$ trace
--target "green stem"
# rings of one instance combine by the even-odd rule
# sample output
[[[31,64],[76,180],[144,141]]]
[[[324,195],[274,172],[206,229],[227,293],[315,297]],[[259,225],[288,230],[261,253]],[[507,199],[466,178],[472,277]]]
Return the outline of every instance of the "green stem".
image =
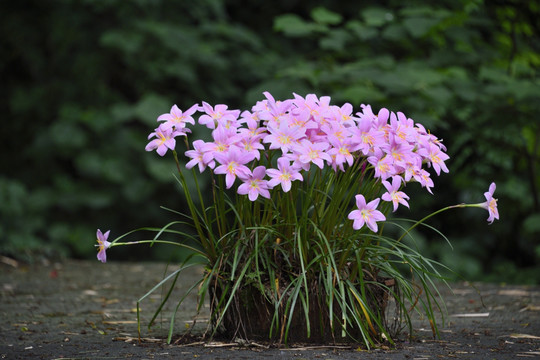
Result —
[[[185,180],[178,158],[177,154],[175,150],[172,151],[176,165],[179,176],[188,204],[189,209],[193,219],[194,224],[200,239],[203,248],[208,251],[208,255],[211,259],[215,259],[215,252],[213,242],[208,239],[205,234],[201,226],[199,219],[199,215],[196,209]],[[205,212],[203,207],[203,213]]]
[[[452,205],[438,210],[426,216],[411,226],[396,242],[398,242],[398,243],[408,234],[419,225],[423,223],[430,218],[434,216],[447,210],[456,208],[473,207],[479,207],[479,204],[467,204],[461,203],[463,204]]]
[[[207,257],[207,255],[203,252],[191,246],[176,242],[163,240],[138,240],[140,241],[119,242],[115,242],[110,245],[108,249],[118,246],[134,245],[143,244],[150,244],[159,243],[164,244],[173,245],[189,249],[205,257]]]

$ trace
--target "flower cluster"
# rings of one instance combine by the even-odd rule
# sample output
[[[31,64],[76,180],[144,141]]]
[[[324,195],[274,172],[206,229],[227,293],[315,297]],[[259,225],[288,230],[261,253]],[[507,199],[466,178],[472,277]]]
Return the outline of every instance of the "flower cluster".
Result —
[[[367,160],[367,166],[374,170],[374,177],[383,184],[387,191],[382,196],[367,203],[361,193],[356,198],[357,208],[348,214],[355,229],[361,229],[365,223],[373,231],[377,231],[376,221],[385,221],[384,215],[375,209],[380,201],[392,202],[394,211],[401,205],[408,206],[408,196],[400,190],[405,183],[415,181],[432,193],[433,182],[430,174],[424,167],[431,167],[437,175],[448,170],[445,162],[449,157],[442,142],[422,126],[400,112],[395,113],[383,108],[376,115],[369,105],[362,105],[362,111],[353,114],[353,107],[348,103],[340,107],[330,104],[330,97],[320,97],[310,94],[304,97],[294,94],[294,98],[276,102],[270,93],[264,92],[266,99],[258,102],[250,111],[231,110],[225,105],[217,105],[213,107],[205,102],[200,107],[197,103],[183,113],[176,105],[172,107],[170,114],[162,114],[157,121],[163,121],[148,139],[155,137],[146,147],[147,152],[155,149],[162,157],[168,149],[174,150],[176,136],[186,136],[189,131],[187,124],[196,124],[193,115],[197,112],[203,112],[197,122],[212,130],[212,141],[193,140],[193,148],[184,154],[190,159],[185,167],[190,168],[197,166],[202,173],[208,167],[216,174],[224,174],[226,187],[231,188],[237,180],[241,183],[236,192],[248,196],[252,202],[259,197],[270,198],[269,190],[280,186],[284,193],[290,190],[293,181],[303,181],[304,175],[313,165],[321,169],[329,167],[334,171],[344,171],[356,161]]]

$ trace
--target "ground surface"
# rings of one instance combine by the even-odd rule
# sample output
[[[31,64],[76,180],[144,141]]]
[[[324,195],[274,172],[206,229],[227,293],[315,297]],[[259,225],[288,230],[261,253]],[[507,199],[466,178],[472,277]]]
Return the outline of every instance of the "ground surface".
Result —
[[[107,263],[76,261],[68,261],[63,263],[29,266],[2,261],[0,267],[0,359],[233,359],[268,359],[272,358],[293,359],[489,359],[540,358],[540,286],[508,286],[489,284],[475,284],[481,295],[468,284],[453,284],[454,293],[441,288],[448,308],[447,322],[441,329],[441,339],[433,339],[429,324],[425,319],[414,319],[414,336],[411,341],[406,335],[393,347],[384,346],[367,351],[357,346],[333,347],[311,347],[299,345],[289,348],[265,347],[261,344],[243,345],[222,343],[194,344],[195,340],[168,346],[165,341],[169,325],[169,316],[176,305],[173,300],[158,320],[159,325],[149,330],[146,326],[163,295],[159,289],[141,302],[143,343],[137,342],[136,302],[175,268],[160,264]],[[195,311],[195,298],[190,298],[185,305],[179,308],[176,318],[176,335],[190,325]],[[171,299],[178,299],[180,295],[200,273],[201,269],[191,269],[180,277]],[[204,315],[198,325],[204,325]]]

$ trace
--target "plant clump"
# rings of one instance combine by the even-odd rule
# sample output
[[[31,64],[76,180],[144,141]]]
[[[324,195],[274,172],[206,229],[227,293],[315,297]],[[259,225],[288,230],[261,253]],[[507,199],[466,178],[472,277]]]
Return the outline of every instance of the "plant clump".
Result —
[[[172,242],[159,239],[163,233],[178,235],[176,244],[186,248],[205,265],[205,274],[189,291],[199,291],[199,309],[209,299],[211,307],[210,333],[224,332],[228,337],[265,338],[283,343],[289,341],[358,341],[369,347],[384,339],[391,341],[395,335],[386,313],[391,303],[399,319],[410,327],[410,310],[420,311],[428,317],[434,332],[438,333],[434,312],[441,307],[434,279],[441,279],[438,263],[425,257],[402,240],[411,230],[439,212],[458,207],[482,207],[489,211],[489,220],[498,219],[497,203],[493,196],[495,184],[491,186],[484,203],[451,205],[405,227],[390,216],[401,206],[409,207],[410,197],[403,191],[414,182],[432,194],[434,186],[432,176],[448,172],[446,149],[441,140],[401,112],[394,113],[384,108],[375,113],[369,105],[363,105],[357,113],[351,104],[331,105],[330,97],[311,94],[279,101],[266,91],[264,99],[245,111],[229,109],[227,105],[195,104],[184,112],[174,105],[169,113],[159,116],[160,125],[149,135],[148,151],[156,151],[161,157],[172,151],[178,170],[178,181],[183,190],[189,209],[182,219],[160,228],[153,239],[131,242],[120,242],[124,235],[110,242],[98,231],[99,259],[104,261],[107,247],[136,243]],[[197,179],[204,172],[209,172],[212,180],[211,198],[204,195]],[[196,122],[210,133],[210,139],[189,139]],[[183,137],[187,162],[184,167],[177,154],[177,140]],[[399,236],[385,230],[387,224],[402,232]],[[187,224],[191,230],[176,229]],[[189,173],[194,182],[185,180]]]

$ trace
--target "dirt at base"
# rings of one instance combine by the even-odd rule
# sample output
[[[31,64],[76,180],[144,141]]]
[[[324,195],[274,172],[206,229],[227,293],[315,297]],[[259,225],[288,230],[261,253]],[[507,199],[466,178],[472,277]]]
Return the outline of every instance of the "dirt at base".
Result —
[[[474,284],[482,296],[468,284],[452,284],[453,293],[444,287],[440,289],[446,303],[448,314],[445,325],[440,327],[441,339],[433,339],[429,321],[414,316],[414,333],[411,339],[405,333],[395,346],[384,346],[369,350],[353,345],[316,347],[299,344],[284,349],[259,343],[199,343],[195,337],[168,346],[165,341],[170,324],[170,316],[176,308],[175,301],[197,278],[203,270],[193,267],[181,275],[165,309],[150,330],[147,325],[167,291],[159,289],[149,295],[140,303],[143,342],[137,342],[137,301],[177,267],[153,263],[106,263],[79,261],[67,261],[62,263],[27,266],[19,264],[0,263],[0,359],[248,359],[439,359],[443,358],[484,359],[540,358],[540,286],[507,286],[492,284]],[[192,295],[185,304],[179,307],[175,320],[175,334],[179,334],[192,325],[196,309],[196,295]],[[205,329],[205,309],[196,324],[196,332]]]

